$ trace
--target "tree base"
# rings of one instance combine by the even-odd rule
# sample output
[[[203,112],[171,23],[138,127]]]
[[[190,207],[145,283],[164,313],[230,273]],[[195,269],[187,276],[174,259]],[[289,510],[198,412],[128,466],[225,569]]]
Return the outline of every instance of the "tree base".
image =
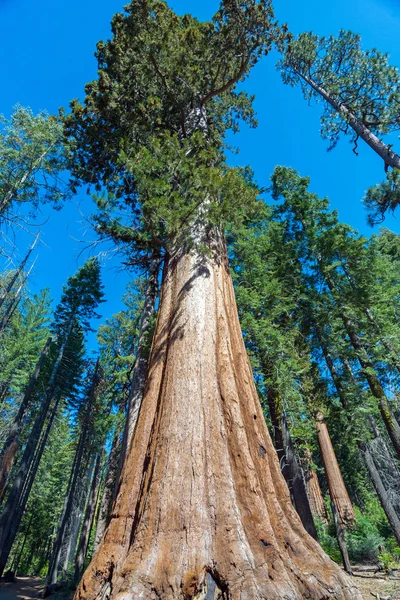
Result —
[[[266,426],[240,330],[232,283],[223,250],[220,246],[215,260],[189,252],[170,260],[165,274],[155,335],[150,359],[147,386],[131,446],[128,451],[108,529],[76,593],[76,600],[217,600],[362,600],[353,582],[325,554],[317,542],[306,533],[293,506]]]

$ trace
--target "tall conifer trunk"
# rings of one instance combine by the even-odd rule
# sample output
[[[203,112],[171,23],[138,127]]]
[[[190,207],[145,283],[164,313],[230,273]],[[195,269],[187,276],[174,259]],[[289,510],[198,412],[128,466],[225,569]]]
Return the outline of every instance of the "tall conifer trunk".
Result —
[[[52,340],[49,337],[37,363],[35,370],[30,379],[18,411],[3,447],[0,457],[0,500],[3,496],[8,476],[14,461],[15,456],[18,450],[19,444],[19,438],[23,425],[24,419],[30,403],[31,397],[38,379],[42,367],[45,360]]]
[[[326,523],[328,522],[328,518],[326,506],[324,500],[317,475],[315,471],[311,465],[311,453],[310,455],[309,466],[305,472],[305,476],[308,494],[310,500],[310,504],[312,512],[314,516],[319,518]]]
[[[85,411],[84,418],[71,472],[67,498],[65,504],[54,543],[49,569],[47,576],[47,583],[50,584],[56,583],[60,567],[63,543],[68,524],[70,522],[74,503],[74,498],[77,488],[78,480],[81,470],[85,447],[87,443],[91,419],[95,397],[96,388],[98,381],[99,362],[98,360],[93,374],[88,401]]]
[[[320,412],[317,416],[316,424],[318,440],[327,480],[331,502],[331,506],[336,530],[336,534],[345,570],[351,574],[351,567],[349,558],[344,534],[344,530],[349,526],[353,525],[355,521],[355,515],[352,504],[343,480],[326,424],[323,419],[323,415]]]
[[[360,599],[359,593],[350,579],[323,552],[317,542],[306,533],[291,502],[263,416],[241,334],[233,290],[222,236],[217,233],[211,243],[211,258],[196,251],[173,253],[166,265],[156,330],[150,360],[146,389],[135,432],[134,443],[130,445],[121,477],[121,484],[106,533],[76,592],[75,600],[120,600],[198,598],[225,598],[245,600]]]
[[[281,401],[277,392],[270,386],[267,395],[270,415],[273,427],[273,433],[274,445],[277,452],[282,472],[287,483],[293,504],[297,511],[307,532],[316,539],[318,538],[306,485],[305,476],[296,456],[286,417],[282,410]]]
[[[325,470],[331,499],[336,507],[340,521],[345,525],[349,525],[353,524],[355,520],[355,516],[351,501],[344,483],[343,478],[337,460],[326,424],[321,413],[319,413],[316,422],[318,441]]]

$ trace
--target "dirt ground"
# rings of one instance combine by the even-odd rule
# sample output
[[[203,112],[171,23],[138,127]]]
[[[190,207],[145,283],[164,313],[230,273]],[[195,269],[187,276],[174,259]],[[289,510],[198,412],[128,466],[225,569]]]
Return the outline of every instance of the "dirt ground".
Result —
[[[43,587],[43,583],[40,578],[18,577],[17,581],[13,583],[6,583],[2,581],[0,583],[0,596],[1,600],[29,600],[38,598],[39,593]]]
[[[380,573],[374,574],[373,569],[368,570],[364,567],[355,570],[354,575],[355,580],[363,594],[365,600],[400,600],[400,573],[393,578]],[[18,577],[17,581],[13,583],[0,582],[0,600],[30,600],[39,598],[39,593],[43,588],[43,582],[40,578]],[[61,600],[60,594],[53,594],[50,599],[57,600]]]

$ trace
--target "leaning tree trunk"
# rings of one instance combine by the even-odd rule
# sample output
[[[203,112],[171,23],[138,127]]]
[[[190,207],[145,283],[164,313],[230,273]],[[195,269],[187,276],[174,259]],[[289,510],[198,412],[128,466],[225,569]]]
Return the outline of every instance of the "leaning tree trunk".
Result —
[[[52,369],[51,375],[47,385],[42,404],[38,412],[27,442],[17,473],[0,518],[0,577],[2,573],[5,565],[3,558],[5,550],[9,545],[9,539],[10,531],[15,521],[15,517],[20,501],[27,475],[35,455],[36,448],[37,449],[44,425],[53,397],[56,386],[56,381],[59,370],[73,325],[74,319],[74,312],[70,316],[68,326],[64,338],[59,349],[57,357]]]
[[[343,308],[341,307],[339,311],[339,315],[342,321],[347,334],[354,349],[359,363],[367,380],[370,389],[373,396],[378,400],[378,404],[381,415],[391,441],[398,457],[400,460],[400,426],[395,417],[392,411],[387,397],[368,353],[365,348],[354,324],[352,320]],[[329,289],[333,297],[335,297],[335,286],[330,276],[326,274],[320,260],[318,260],[321,272],[324,276]]]
[[[368,444],[359,441],[359,447],[378,497],[387,517],[393,533],[399,545],[400,545],[400,520],[391,500],[390,495],[386,489],[379,472],[376,466]]]
[[[336,531],[336,535],[346,572],[352,574],[350,562],[345,539],[344,530],[348,527],[353,525],[355,521],[355,515],[352,504],[347,492],[336,457],[326,424],[321,413],[317,415],[316,425],[318,440],[328,484],[329,492],[331,500],[331,505]]]
[[[300,77],[332,107],[340,114],[349,126],[353,129],[357,136],[361,138],[379,156],[383,159],[386,165],[396,169],[400,169],[400,156],[392,150],[392,144],[386,144],[381,140],[367,127],[364,124],[345,104],[335,98],[314,80],[293,65],[294,72]]]
[[[240,330],[233,290],[223,242],[218,239],[212,259],[195,251],[172,255],[166,266],[155,335],[150,360],[146,390],[135,431],[135,443],[130,445],[121,477],[121,484],[106,533],[76,592],[76,600],[110,599],[115,600],[210,598],[289,600],[360,599],[359,592],[351,580],[324,553],[316,541],[306,533],[292,505],[263,416]]]
[[[313,468],[310,466],[308,470],[306,470],[305,475],[307,487],[308,494],[309,496],[311,509],[314,517],[320,518],[323,522],[328,523],[328,518],[327,511],[317,475]]]
[[[47,576],[47,584],[52,584],[57,582],[60,566],[62,554],[62,548],[71,518],[75,495],[77,490],[78,480],[81,471],[84,454],[90,431],[91,420],[94,407],[100,364],[98,358],[93,374],[89,394],[87,406],[85,408],[84,418],[71,472],[66,501],[60,521],[53,547],[52,555]]]
[[[5,523],[7,527],[3,529],[0,557],[0,573],[2,574],[7,563],[9,555],[18,532],[21,522],[40,463],[57,411],[60,399],[60,395],[58,395],[55,400],[50,414],[46,428],[38,442],[28,470],[17,498],[13,507],[12,518],[6,518],[9,513],[9,503],[11,492],[1,517],[1,524]],[[18,473],[19,478],[21,475],[21,469]]]
[[[317,436],[326,475],[330,496],[332,501],[335,505],[340,520],[343,525],[350,526],[355,522],[355,515],[352,504],[345,486],[328,430],[321,413],[318,413],[316,421]]]

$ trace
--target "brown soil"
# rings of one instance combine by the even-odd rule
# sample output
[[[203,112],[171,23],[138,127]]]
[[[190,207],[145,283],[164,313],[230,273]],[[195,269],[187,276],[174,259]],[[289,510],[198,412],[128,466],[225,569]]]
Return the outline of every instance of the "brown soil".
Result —
[[[393,576],[389,576],[383,573],[375,573],[373,567],[369,568],[364,566],[365,567],[355,567],[354,572],[354,579],[362,593],[365,600],[371,600],[375,599],[380,600],[400,600],[400,575],[398,572]]]
[[[29,600],[38,598],[38,594],[43,588],[43,583],[41,579],[33,577],[18,577],[15,583],[6,583],[3,581],[0,582],[0,596],[1,600]]]

